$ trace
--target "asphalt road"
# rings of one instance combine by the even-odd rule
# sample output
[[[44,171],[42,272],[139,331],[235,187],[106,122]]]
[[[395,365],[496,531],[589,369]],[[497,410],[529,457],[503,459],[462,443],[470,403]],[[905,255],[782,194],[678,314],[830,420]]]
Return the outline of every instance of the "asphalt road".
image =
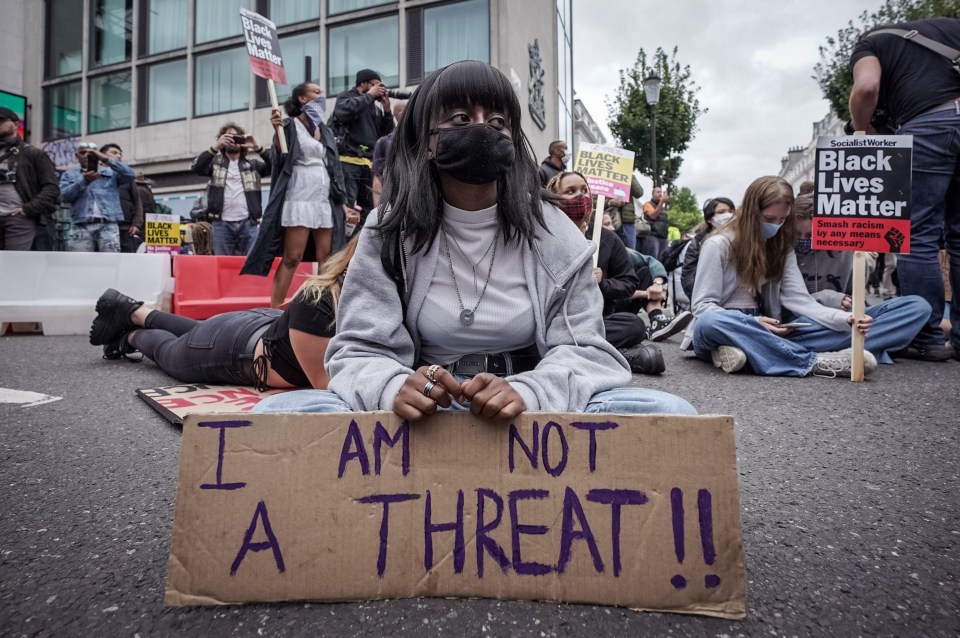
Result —
[[[343,604],[292,604],[164,609],[163,594],[178,467],[180,433],[135,396],[134,389],[170,384],[170,380],[149,362],[103,361],[83,337],[11,336],[0,338],[0,388],[42,393],[63,399],[37,405],[0,404],[0,636],[252,636],[317,635],[592,636],[637,635],[708,636],[956,636],[960,631],[960,420],[955,407],[960,391],[960,363],[903,362],[882,368],[863,385],[844,380],[768,378],[724,374],[708,365],[681,357],[676,343],[663,344],[668,368],[662,377],[635,377],[636,383],[684,395],[702,412],[735,415],[748,586],[748,617],[741,621],[639,612],[610,607],[482,600],[423,599]]]

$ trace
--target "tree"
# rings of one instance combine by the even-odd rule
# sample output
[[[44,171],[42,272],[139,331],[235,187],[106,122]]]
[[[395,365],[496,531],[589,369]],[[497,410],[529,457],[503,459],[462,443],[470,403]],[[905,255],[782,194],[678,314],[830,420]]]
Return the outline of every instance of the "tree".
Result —
[[[668,218],[670,225],[677,226],[682,234],[686,232],[701,222],[703,218],[699,205],[695,196],[687,186],[679,189],[673,188],[670,193],[670,201],[668,207]]]
[[[619,146],[635,152],[635,170],[652,178],[655,184],[672,185],[678,177],[683,159],[682,155],[695,135],[698,117],[708,109],[701,110],[697,96],[700,87],[692,80],[689,66],[681,66],[677,59],[677,50],[675,46],[670,57],[659,47],[654,54],[652,63],[648,63],[647,55],[641,47],[634,66],[620,71],[620,85],[612,103],[608,102],[609,126]],[[663,79],[656,113],[657,175],[653,175],[651,163],[651,112],[643,90],[643,80],[653,70]]]
[[[828,37],[826,45],[819,46],[821,61],[815,65],[813,78],[817,80],[825,98],[829,101],[833,110],[843,120],[849,119],[848,101],[853,82],[852,73],[849,66],[850,57],[861,34],[881,25],[937,17],[960,18],[960,0],[888,0],[874,13],[863,12],[859,17],[859,26],[855,26],[852,20],[833,37]]]

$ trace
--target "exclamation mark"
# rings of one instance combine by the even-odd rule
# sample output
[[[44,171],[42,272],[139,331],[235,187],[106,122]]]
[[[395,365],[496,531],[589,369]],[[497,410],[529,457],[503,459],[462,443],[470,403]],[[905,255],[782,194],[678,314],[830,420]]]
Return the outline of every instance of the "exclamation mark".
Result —
[[[709,566],[714,564],[716,558],[713,537],[712,502],[712,497],[709,491],[701,488],[698,492],[698,507],[701,541],[705,563]],[[715,574],[707,574],[705,578],[705,588],[717,588],[720,583],[720,577]],[[682,535],[682,521],[681,523],[681,537]],[[674,523],[676,531],[676,522]]]
[[[678,563],[682,565],[684,558],[684,519],[683,494],[681,489],[674,487],[671,491],[672,520],[673,524],[674,548]],[[672,585],[677,589],[684,589],[687,584],[686,580],[681,574],[676,574],[671,579]]]

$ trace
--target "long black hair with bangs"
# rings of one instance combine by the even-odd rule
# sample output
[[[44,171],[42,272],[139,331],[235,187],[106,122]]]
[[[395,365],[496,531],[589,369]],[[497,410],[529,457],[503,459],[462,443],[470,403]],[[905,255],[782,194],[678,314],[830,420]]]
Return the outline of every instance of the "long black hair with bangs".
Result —
[[[428,155],[430,136],[443,110],[466,106],[481,106],[503,112],[508,118],[515,150],[514,165],[497,180],[497,217],[506,241],[525,239],[531,243],[538,225],[546,229],[541,206],[544,197],[532,148],[521,127],[521,106],[513,88],[501,71],[486,63],[471,60],[453,63],[434,72],[414,92],[394,134],[391,153],[385,172],[380,207],[390,212],[377,228],[384,234],[384,242],[395,243],[401,234],[414,240],[412,251],[417,252],[431,245],[438,233],[443,219],[443,203],[438,169]]]

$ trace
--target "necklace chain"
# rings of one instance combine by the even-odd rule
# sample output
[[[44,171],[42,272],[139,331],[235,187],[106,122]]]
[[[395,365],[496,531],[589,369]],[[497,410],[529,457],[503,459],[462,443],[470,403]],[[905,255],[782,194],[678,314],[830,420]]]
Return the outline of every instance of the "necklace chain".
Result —
[[[453,240],[456,247],[462,256],[470,265],[472,270],[473,278],[474,292],[477,293],[477,270],[490,252],[497,240],[499,228],[494,238],[478,261],[474,264],[472,260],[463,249],[456,236],[450,236]]]
[[[457,283],[447,237],[445,230],[441,226],[441,231],[444,247],[448,262],[456,294],[461,309],[460,320],[465,326],[471,325],[474,320],[474,315],[482,300],[490,280],[496,253],[496,245],[499,235],[500,229],[498,228],[495,234],[492,244],[492,254],[490,264],[484,284],[476,303],[470,311],[466,309]]]

